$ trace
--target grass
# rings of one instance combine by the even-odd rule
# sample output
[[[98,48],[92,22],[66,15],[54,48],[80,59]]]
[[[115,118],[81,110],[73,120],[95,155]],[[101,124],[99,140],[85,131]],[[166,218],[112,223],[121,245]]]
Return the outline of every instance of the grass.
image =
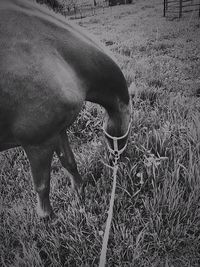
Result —
[[[185,14],[181,20],[162,17],[162,4],[157,0],[143,1],[133,1],[132,5],[111,7],[105,10],[104,14],[77,20],[77,22],[99,37],[115,54],[123,71],[132,92],[136,96],[132,99],[134,108],[132,129],[128,146],[120,163],[117,181],[117,188],[112,226],[109,242],[106,266],[200,266],[200,123],[200,102],[199,98],[200,86],[200,46],[199,30],[200,24],[197,14]],[[23,151],[17,148],[0,154],[0,178],[1,182],[0,195],[0,266],[97,266],[98,264],[110,196],[112,175],[106,165],[106,149],[101,128],[103,113],[99,107],[87,103],[77,120],[69,130],[69,135],[81,175],[89,182],[86,188],[86,204],[84,210],[71,192],[58,159],[55,157],[52,163],[51,201],[58,218],[47,223],[40,221],[35,213],[35,195],[33,191],[29,164]]]

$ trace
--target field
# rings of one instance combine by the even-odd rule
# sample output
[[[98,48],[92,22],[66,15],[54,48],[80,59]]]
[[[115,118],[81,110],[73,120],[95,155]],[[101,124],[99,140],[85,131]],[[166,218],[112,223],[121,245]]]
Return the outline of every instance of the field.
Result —
[[[108,8],[94,16],[75,21],[80,25],[98,37],[115,55],[130,87],[133,105],[133,121],[128,146],[120,161],[118,175],[113,218],[107,254],[107,266],[156,266],[171,267],[200,266],[200,99],[200,20],[197,12],[185,14],[181,20],[170,17],[162,18],[162,0],[133,0],[132,4]],[[51,201],[57,217],[49,222],[40,221],[34,210],[36,199],[32,184],[29,163],[24,152],[20,148],[0,153],[0,266],[98,266],[112,183],[112,174],[107,166],[106,147],[102,130],[103,110],[98,106],[87,103],[77,120],[68,132],[81,176],[87,181],[85,207],[81,206],[75,195],[71,191],[59,160],[55,157],[52,162]]]

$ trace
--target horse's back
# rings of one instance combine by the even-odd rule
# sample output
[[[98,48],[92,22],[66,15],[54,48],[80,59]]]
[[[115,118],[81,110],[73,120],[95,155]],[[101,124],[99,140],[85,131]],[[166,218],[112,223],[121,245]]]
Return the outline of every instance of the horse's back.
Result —
[[[57,43],[59,43],[59,32],[51,27],[49,22],[45,23],[45,20],[36,16],[30,16],[26,8],[15,6],[14,1],[9,0],[8,5],[4,6],[6,1],[0,3],[0,13],[0,143],[7,136],[12,136],[19,140],[26,139],[26,142],[33,140],[37,142],[39,138],[46,138],[47,133],[54,133],[62,128],[70,125],[75,118],[82,104],[84,96],[80,83],[72,68],[67,63],[59,53]]]

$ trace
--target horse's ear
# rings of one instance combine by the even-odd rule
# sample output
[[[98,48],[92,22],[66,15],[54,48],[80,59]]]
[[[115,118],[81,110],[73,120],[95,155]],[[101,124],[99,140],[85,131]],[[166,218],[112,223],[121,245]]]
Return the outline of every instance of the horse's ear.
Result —
[[[135,97],[133,96],[137,95],[138,90],[137,89],[135,82],[132,82],[129,87],[128,89],[129,93],[130,96]]]

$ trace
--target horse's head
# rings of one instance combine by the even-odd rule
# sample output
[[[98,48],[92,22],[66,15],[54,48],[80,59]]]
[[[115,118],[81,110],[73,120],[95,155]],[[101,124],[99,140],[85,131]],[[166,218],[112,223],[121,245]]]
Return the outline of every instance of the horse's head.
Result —
[[[132,104],[130,99],[128,105],[121,105],[123,104],[118,105],[119,107],[118,111],[109,114],[105,116],[105,119],[103,129],[105,136],[108,149],[111,155],[118,159],[120,155],[121,155],[126,148],[130,131],[132,119]]]

